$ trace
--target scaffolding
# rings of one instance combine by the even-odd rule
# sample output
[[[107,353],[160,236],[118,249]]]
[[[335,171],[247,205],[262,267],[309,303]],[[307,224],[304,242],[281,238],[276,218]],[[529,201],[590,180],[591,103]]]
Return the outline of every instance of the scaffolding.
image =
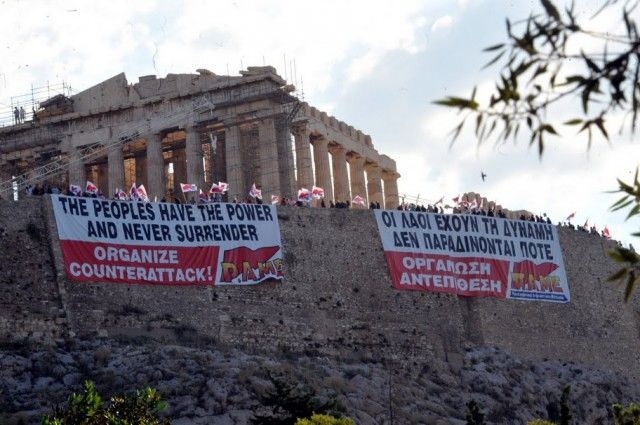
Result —
[[[180,125],[192,118],[197,114],[209,110],[213,110],[214,106],[206,95],[193,100],[193,108],[165,114],[133,124],[123,127],[121,131],[110,140],[85,146],[80,151],[80,155],[76,157],[63,156],[42,166],[34,168],[21,175],[14,176],[10,179],[0,182],[0,195],[7,196],[24,188],[28,185],[34,185],[45,182],[53,177],[66,172],[71,165],[79,163],[83,164],[90,163],[102,157],[106,156],[109,149],[119,146],[125,146],[146,134],[160,131],[168,127]]]
[[[76,92],[66,82],[62,81],[61,83],[51,84],[48,81],[46,86],[37,87],[31,86],[31,91],[27,93],[11,97],[8,104],[0,104],[0,127],[12,126],[18,124],[15,118],[14,112],[14,108],[23,108],[25,112],[25,116],[24,121],[33,121],[34,115],[40,108],[40,103],[57,95],[70,96]]]

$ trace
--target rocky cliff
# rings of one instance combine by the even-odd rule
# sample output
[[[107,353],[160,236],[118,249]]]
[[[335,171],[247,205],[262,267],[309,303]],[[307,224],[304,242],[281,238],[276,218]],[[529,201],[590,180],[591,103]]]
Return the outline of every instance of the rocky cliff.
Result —
[[[391,288],[374,217],[370,211],[282,208],[278,210],[285,256],[286,280],[249,287],[166,287],[142,285],[80,284],[65,280],[51,207],[46,198],[31,198],[18,203],[0,202],[0,236],[3,240],[0,256],[0,339],[3,343],[0,408],[14,420],[36,417],[50,402],[59,402],[87,376],[109,391],[126,390],[149,382],[170,396],[172,418],[200,418],[201,423],[219,423],[244,423],[260,403],[260,385],[269,385],[265,367],[284,368],[321,393],[332,391],[346,411],[361,423],[436,423],[436,418],[459,424],[464,415],[464,403],[474,396],[487,407],[492,423],[522,423],[526,417],[545,416],[566,383],[573,383],[577,411],[588,424],[607,417],[607,407],[612,401],[640,400],[637,383],[640,366],[640,310],[637,296],[630,304],[622,304],[620,291],[603,281],[616,267],[604,256],[609,242],[592,235],[559,229],[572,299],[570,304],[463,298],[448,295],[399,292]],[[226,390],[227,398],[214,394]]]

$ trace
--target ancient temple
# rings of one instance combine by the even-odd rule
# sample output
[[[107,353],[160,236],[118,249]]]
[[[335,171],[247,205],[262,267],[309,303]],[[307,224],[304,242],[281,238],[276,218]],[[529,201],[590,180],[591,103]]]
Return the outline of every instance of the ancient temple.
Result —
[[[248,67],[237,76],[222,76],[201,68],[196,74],[170,74],[161,79],[153,75],[140,77],[137,83],[129,84],[124,74],[120,74],[72,96],[59,95],[40,103],[30,120],[0,129],[0,180],[6,184],[14,176],[26,174],[32,181],[83,185],[86,180],[92,180],[104,194],[112,195],[116,189],[126,189],[134,183],[144,184],[151,198],[167,199],[181,195],[180,183],[193,183],[207,192],[212,182],[229,182],[229,199],[246,197],[252,183],[261,189],[266,200],[272,195],[295,198],[298,188],[324,187],[326,200],[347,201],[358,195],[389,208],[398,206],[397,172],[394,160],[377,152],[372,143],[371,137],[299,100],[294,94],[294,88],[278,75],[273,67]]]

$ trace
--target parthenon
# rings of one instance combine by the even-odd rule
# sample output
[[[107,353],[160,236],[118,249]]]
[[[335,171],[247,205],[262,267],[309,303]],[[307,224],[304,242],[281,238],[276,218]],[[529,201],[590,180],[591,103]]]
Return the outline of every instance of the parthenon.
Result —
[[[370,136],[301,101],[291,93],[295,90],[270,65],[242,70],[239,76],[217,75],[207,69],[199,69],[196,74],[168,74],[164,79],[152,75],[139,77],[138,83],[129,84],[123,72],[72,96],[58,95],[43,102],[30,120],[0,129],[0,179],[9,183],[15,175],[30,175],[34,180],[65,185],[72,184],[83,185],[86,180],[94,181],[103,194],[112,196],[117,189],[126,189],[134,183],[144,184],[151,199],[172,199],[180,194],[180,183],[193,183],[206,192],[213,182],[226,181],[229,185],[228,199],[244,199],[253,184],[262,189],[263,197],[269,200],[271,195],[295,198],[299,188],[323,187],[326,201],[347,201],[358,195],[367,200],[390,209],[398,206],[397,171],[394,159],[376,152]],[[51,161],[62,163],[64,169],[38,180],[36,175]]]

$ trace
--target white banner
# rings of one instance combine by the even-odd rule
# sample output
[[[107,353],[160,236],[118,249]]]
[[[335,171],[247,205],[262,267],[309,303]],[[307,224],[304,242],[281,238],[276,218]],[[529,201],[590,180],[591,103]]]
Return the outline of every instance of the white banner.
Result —
[[[282,251],[276,209],[271,205],[214,203],[194,205],[187,204],[150,203],[63,196],[53,195],[52,201],[67,274],[70,279],[82,281],[100,281],[178,285],[185,284],[253,284],[269,278],[283,279]]]
[[[393,285],[396,289],[409,290],[444,292],[467,296],[484,296],[525,300],[536,300],[565,303],[570,301],[568,284],[556,227],[550,224],[466,214],[438,214],[408,211],[374,210]]]

